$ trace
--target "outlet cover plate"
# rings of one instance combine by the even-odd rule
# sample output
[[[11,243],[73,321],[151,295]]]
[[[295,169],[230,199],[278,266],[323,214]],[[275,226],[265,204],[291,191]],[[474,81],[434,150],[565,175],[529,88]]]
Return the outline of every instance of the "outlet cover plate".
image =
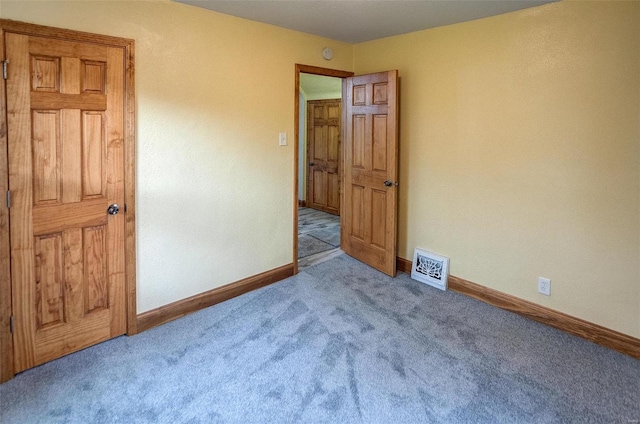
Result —
[[[538,280],[538,292],[544,295],[550,296],[550,283],[551,283],[550,279],[539,277]]]

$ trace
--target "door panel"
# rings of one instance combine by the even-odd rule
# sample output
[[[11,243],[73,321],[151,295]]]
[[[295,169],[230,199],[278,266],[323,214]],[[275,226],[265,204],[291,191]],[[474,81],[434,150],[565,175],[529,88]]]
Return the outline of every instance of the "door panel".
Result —
[[[375,74],[352,77],[343,80],[344,118],[344,196],[341,247],[346,253],[391,276],[396,275],[397,191],[397,156],[398,150],[397,93],[397,70]]]
[[[308,102],[308,149],[307,206],[316,209],[338,215],[340,214],[340,169],[339,165],[340,157],[341,121],[341,99],[335,100],[320,100]]]
[[[124,271],[124,214],[107,215],[107,206],[113,203],[124,205],[124,70],[123,49],[47,38],[7,33],[5,37],[7,58],[11,64],[7,87],[9,175],[12,203],[10,217],[13,306],[15,321],[14,346],[15,372],[20,371],[124,333],[126,329]]]
[[[350,219],[350,237],[362,242],[365,242],[364,221],[361,217],[363,215],[365,200],[365,187],[353,184],[351,187],[351,203],[346,202],[344,207],[348,207],[348,216]]]
[[[36,282],[36,319],[38,328],[43,328],[64,322],[64,297],[62,280],[64,264],[63,257],[63,245],[61,232],[49,235],[36,237],[35,242],[34,252],[36,259],[36,270],[35,274]]]

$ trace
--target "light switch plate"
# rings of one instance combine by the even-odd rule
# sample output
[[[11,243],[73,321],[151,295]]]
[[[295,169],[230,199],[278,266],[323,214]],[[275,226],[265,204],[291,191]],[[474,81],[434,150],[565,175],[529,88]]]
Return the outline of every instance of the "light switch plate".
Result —
[[[287,144],[287,136],[286,132],[283,132],[279,133],[279,145],[282,146],[286,146]]]

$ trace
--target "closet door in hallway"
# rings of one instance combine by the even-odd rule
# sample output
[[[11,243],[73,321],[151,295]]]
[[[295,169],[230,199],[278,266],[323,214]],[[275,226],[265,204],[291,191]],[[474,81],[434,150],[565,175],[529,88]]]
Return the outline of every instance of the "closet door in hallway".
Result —
[[[333,100],[317,100],[308,102],[307,111],[307,156],[308,160],[307,175],[307,206],[319,210],[338,215],[340,214],[340,152],[341,116],[341,99]]]

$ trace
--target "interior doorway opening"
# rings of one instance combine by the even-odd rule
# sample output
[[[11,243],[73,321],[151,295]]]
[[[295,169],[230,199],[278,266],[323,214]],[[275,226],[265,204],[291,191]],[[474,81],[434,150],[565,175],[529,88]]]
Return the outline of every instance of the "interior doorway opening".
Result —
[[[296,65],[295,84],[295,139],[294,238],[293,260],[295,274],[300,269],[330,258],[340,253],[340,178],[342,166],[341,161],[341,117],[342,79],[353,76],[352,72],[343,71],[300,65]]]
[[[299,165],[298,178],[300,182],[298,190],[299,205],[330,213],[339,216],[339,199],[341,119],[342,78],[301,73],[299,96],[300,101],[299,116]]]

